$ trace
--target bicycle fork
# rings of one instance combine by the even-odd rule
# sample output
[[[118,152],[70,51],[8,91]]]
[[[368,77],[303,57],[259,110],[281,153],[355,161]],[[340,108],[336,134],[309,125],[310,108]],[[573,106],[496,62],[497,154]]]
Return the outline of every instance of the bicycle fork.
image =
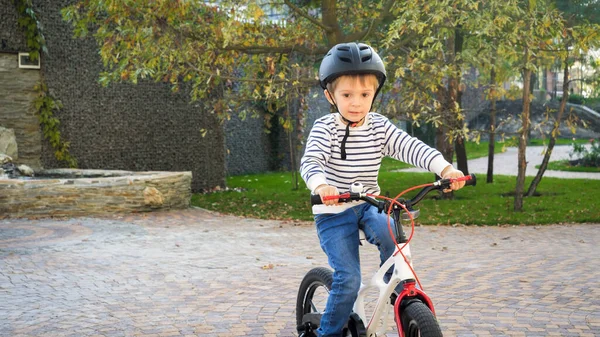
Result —
[[[414,301],[419,301],[425,304],[431,311],[435,317],[435,312],[433,304],[430,298],[420,289],[416,287],[416,282],[413,280],[408,280],[404,282],[404,287],[402,291],[398,296],[395,301],[394,306],[394,315],[398,331],[400,336],[404,337],[405,335],[402,324],[402,310]]]

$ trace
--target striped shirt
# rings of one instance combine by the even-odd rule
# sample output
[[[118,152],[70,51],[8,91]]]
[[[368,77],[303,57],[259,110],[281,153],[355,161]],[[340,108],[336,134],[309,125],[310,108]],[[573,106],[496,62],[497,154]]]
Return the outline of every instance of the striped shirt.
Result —
[[[383,156],[388,156],[417,167],[425,169],[440,175],[443,169],[450,165],[443,157],[440,152],[398,128],[381,114],[371,112],[366,116],[363,125],[351,128],[346,143],[347,160],[341,160],[341,144],[346,131],[346,125],[342,122],[339,114],[330,114],[316,120],[308,137],[304,155],[301,161],[300,172],[309,189],[313,191],[322,184],[327,184],[336,187],[340,193],[348,192],[350,185],[356,182],[362,183],[364,193],[379,194],[378,175]],[[313,214],[326,213],[337,213],[356,205],[351,203],[344,203],[336,206],[314,205]]]

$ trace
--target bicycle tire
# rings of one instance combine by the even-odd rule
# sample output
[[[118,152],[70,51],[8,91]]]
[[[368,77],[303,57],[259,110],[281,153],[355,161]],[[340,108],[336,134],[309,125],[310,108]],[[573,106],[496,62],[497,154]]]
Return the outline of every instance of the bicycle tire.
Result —
[[[416,301],[409,304],[402,310],[401,317],[402,326],[405,337],[416,337],[420,336],[425,337],[443,337],[441,329],[437,320],[430,309],[423,303],[419,301]]]
[[[296,322],[299,329],[303,324],[303,319],[306,314],[313,313],[322,313],[317,310],[315,312],[315,306],[314,304],[315,300],[313,297],[318,289],[322,287],[328,295],[331,289],[333,281],[333,273],[329,268],[319,267],[311,270],[306,274],[301,282],[298,293],[296,308]]]

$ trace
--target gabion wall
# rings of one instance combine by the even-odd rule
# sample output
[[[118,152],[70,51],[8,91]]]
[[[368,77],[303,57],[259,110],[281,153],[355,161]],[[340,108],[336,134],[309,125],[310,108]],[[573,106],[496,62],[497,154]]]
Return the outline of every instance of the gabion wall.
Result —
[[[271,157],[271,148],[268,136],[263,129],[263,119],[248,117],[244,120],[240,119],[237,114],[232,113],[231,119],[225,123],[224,128],[226,143],[226,148],[225,150],[227,175],[238,175],[264,172],[274,169],[268,164]]]
[[[26,51],[27,46],[24,32],[16,28],[18,24],[18,20],[19,16],[14,6],[13,0],[0,0],[0,51],[5,52],[13,52]]]
[[[75,1],[34,1],[34,10],[42,25],[49,53],[41,58],[41,73],[52,95],[63,103],[64,108],[55,114],[61,122],[60,130],[65,141],[70,141],[70,153],[78,160],[79,169],[112,169],[136,171],[191,171],[193,175],[192,190],[197,191],[225,185],[224,135],[222,126],[215,117],[198,109],[183,90],[176,94],[171,93],[169,85],[152,83],[128,84],[111,84],[107,89],[97,83],[102,66],[95,41],[91,38],[73,40],[72,27],[62,20],[60,10]],[[22,33],[15,23],[17,15],[12,0],[0,0],[1,51],[22,51]],[[47,141],[42,141],[42,167],[49,168],[58,168],[66,165],[55,160],[52,147]],[[203,138],[200,129],[205,129],[209,132]]]

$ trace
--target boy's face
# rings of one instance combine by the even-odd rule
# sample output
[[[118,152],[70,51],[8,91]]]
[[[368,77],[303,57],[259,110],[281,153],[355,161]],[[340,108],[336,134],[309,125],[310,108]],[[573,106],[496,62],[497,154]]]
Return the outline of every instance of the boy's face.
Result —
[[[342,76],[335,81],[332,93],[325,89],[325,94],[328,100],[332,104],[336,104],[341,115],[348,120],[352,122],[359,122],[369,113],[378,84],[377,76],[371,75],[365,75],[361,76]]]

